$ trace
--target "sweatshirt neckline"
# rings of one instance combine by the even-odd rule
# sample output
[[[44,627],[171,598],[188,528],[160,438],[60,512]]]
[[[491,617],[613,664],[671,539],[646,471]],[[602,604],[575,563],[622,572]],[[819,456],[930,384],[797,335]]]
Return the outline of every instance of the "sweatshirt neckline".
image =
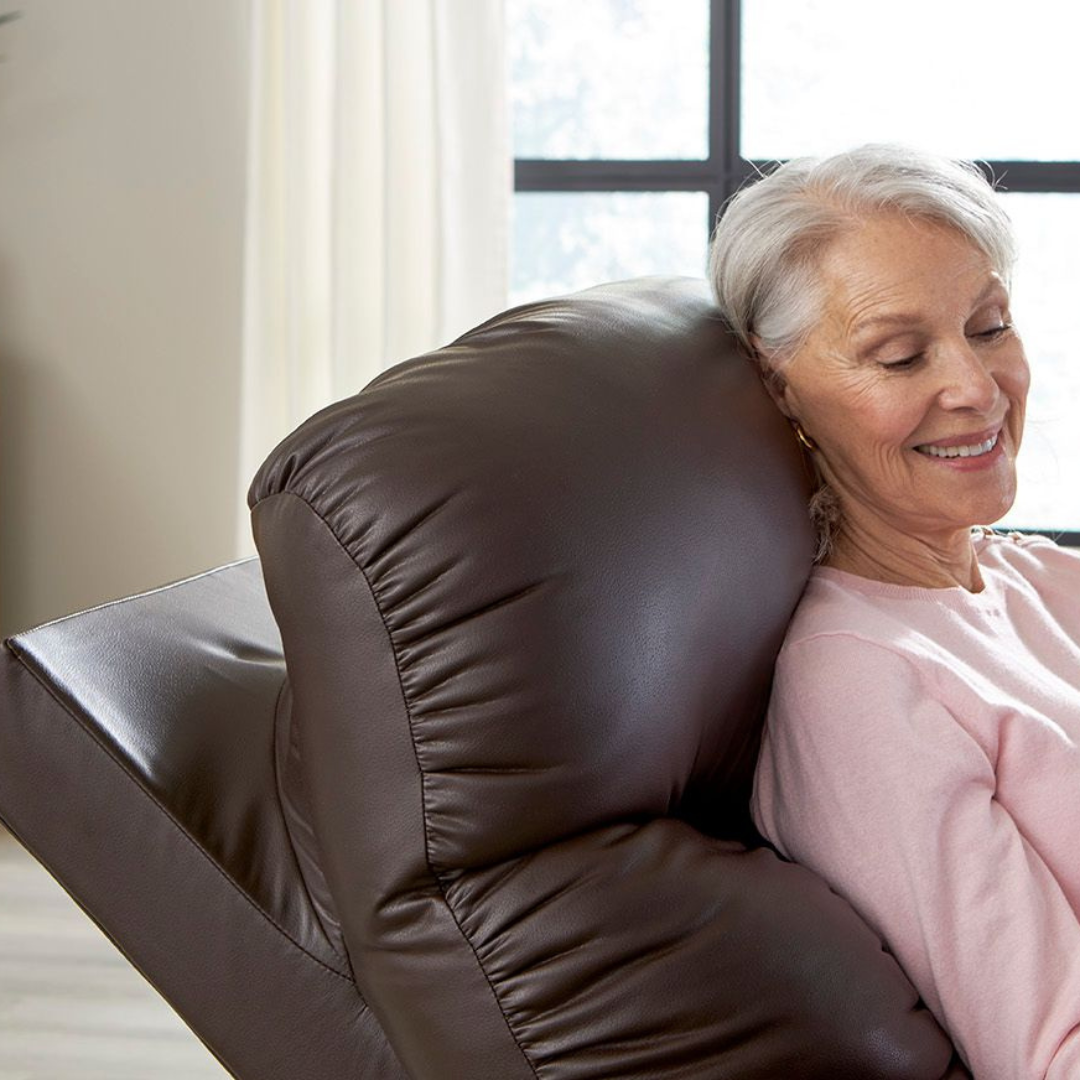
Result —
[[[983,578],[984,588],[978,592],[972,592],[959,585],[938,588],[891,583],[865,577],[852,572],[833,567],[820,565],[813,567],[812,578],[833,582],[849,591],[868,596],[908,600],[926,600],[938,603],[946,603],[952,606],[965,605],[983,608],[999,606],[999,600],[996,576],[993,568],[987,566],[981,557],[986,547],[986,536],[975,539],[976,552]]]

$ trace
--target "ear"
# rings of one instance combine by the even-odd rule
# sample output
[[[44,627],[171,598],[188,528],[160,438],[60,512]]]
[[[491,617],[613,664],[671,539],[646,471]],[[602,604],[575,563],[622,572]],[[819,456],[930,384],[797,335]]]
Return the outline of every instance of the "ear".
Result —
[[[758,366],[762,381],[773,402],[785,417],[793,420],[793,415],[788,402],[787,381],[782,372],[773,365],[771,353],[763,347],[761,340],[756,334],[751,333],[750,338],[755,360]]]

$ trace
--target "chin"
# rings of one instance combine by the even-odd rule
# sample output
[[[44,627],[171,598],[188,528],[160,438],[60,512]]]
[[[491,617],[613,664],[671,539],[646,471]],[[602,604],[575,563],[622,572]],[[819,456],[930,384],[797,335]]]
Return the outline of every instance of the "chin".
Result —
[[[1015,489],[1007,495],[987,506],[984,512],[977,521],[973,521],[972,525],[993,525],[1008,513],[1014,505],[1016,493]]]

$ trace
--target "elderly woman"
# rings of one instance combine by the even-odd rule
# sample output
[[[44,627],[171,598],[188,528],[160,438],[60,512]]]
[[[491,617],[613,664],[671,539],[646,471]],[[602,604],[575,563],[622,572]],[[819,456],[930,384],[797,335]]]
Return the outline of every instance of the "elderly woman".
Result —
[[[781,651],[755,784],[753,810],[759,829],[783,854],[820,872],[880,933],[979,1080],[1080,1079],[1080,557],[1043,538],[999,535],[980,527],[1001,517],[1013,502],[1030,371],[1012,318],[1008,289],[1013,247],[1008,220],[977,169],[894,147],[869,147],[823,160],[793,160],[737,195],[716,230],[710,269],[718,302],[813,463],[819,483],[812,507],[823,540],[817,563]]]

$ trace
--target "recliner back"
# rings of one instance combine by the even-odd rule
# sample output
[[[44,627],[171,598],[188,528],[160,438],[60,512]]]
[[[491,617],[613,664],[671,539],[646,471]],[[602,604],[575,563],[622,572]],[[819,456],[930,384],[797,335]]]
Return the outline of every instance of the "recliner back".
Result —
[[[346,946],[357,982],[409,1073],[434,1080],[625,1077],[943,1076],[952,1051],[894,963],[851,911],[810,874],[724,837],[748,837],[746,799],[771,667],[812,562],[805,475],[791,436],[696,279],[643,279],[515,309],[447,347],[384,372],[361,393],[314,416],[280,445],[255,478],[250,498],[268,592],[282,635],[291,686],[289,752],[279,756],[294,812],[289,823],[316,908]]]

